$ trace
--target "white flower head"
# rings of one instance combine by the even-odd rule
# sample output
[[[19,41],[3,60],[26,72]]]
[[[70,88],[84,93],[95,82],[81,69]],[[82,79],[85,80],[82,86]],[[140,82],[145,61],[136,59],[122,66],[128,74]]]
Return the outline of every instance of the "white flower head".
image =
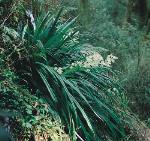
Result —
[[[62,74],[63,72],[63,68],[59,67],[54,67],[54,70],[57,71],[58,74]]]
[[[57,70],[58,74],[62,74],[63,72],[62,68],[60,66]]]
[[[115,62],[116,58],[117,59],[119,58],[117,57],[112,54],[110,54],[110,56],[109,54],[105,60],[105,65],[107,66],[111,66],[111,64]]]

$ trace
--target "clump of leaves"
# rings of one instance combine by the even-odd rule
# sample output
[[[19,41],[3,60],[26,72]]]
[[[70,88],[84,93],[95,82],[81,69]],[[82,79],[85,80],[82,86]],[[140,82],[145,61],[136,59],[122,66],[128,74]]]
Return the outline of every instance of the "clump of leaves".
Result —
[[[27,98],[31,102],[25,103],[25,108],[29,109],[26,111],[29,116],[26,121],[22,121],[23,125],[28,128],[37,124],[37,119],[31,116],[33,113],[37,115],[43,108],[37,97],[41,99],[50,107],[46,115],[43,117],[49,119],[51,124],[51,115],[56,121],[56,117],[60,117],[62,123],[65,127],[65,131],[70,135],[72,140],[77,140],[77,138],[81,140],[101,140],[109,137],[117,140],[125,135],[124,126],[124,119],[121,117],[124,116],[127,102],[120,87],[115,80],[110,76],[113,76],[111,69],[99,66],[87,69],[81,66],[76,66],[72,68],[69,68],[70,64],[86,58],[81,54],[81,47],[78,41],[78,33],[72,27],[75,21],[75,19],[65,22],[60,19],[61,9],[55,18],[48,13],[44,16],[37,16],[34,20],[34,16],[30,10],[26,10],[28,18],[23,27],[20,27],[18,32],[2,25],[1,29],[3,36],[3,46],[2,50],[3,54],[1,58],[4,69],[6,66],[18,76],[17,85],[11,84],[13,93],[17,93],[17,96],[23,99]],[[66,68],[60,75],[55,69],[55,67],[60,68]],[[24,90],[20,89],[19,85],[24,86]],[[32,99],[38,103],[31,104]],[[38,109],[41,109],[38,112],[36,108],[41,105]],[[13,88],[17,87],[18,92]],[[40,114],[40,121],[43,116]],[[9,40],[4,40],[6,36]],[[14,101],[12,97],[8,99]],[[24,96],[26,92],[27,97]],[[20,93],[24,94],[23,97]],[[18,109],[18,106],[14,107]],[[34,106],[34,109],[30,108]],[[29,124],[31,120],[32,124]],[[19,101],[17,105],[19,105]]]
[[[64,69],[64,73],[60,74],[53,68],[58,67],[66,67],[73,62],[85,58],[81,54],[80,50],[79,42],[75,39],[77,34],[73,31],[71,27],[76,19],[74,19],[71,21],[63,23],[59,19],[62,10],[60,10],[56,18],[51,18],[49,13],[43,18],[39,17],[34,21],[32,13],[28,14],[31,20],[22,30],[20,36],[24,42],[23,46],[25,51],[25,55],[20,53],[21,57],[14,60],[16,60],[13,65],[15,71],[19,76],[23,84],[27,83],[26,84],[32,93],[37,93],[42,99],[46,100],[52,110],[56,112],[59,116],[66,127],[66,131],[70,134],[73,140],[77,138],[82,139],[90,140],[97,139],[103,139],[108,135],[113,138],[117,139],[125,135],[123,122],[121,115],[117,114],[118,110],[114,105],[114,103],[119,104],[118,106],[121,107],[121,104],[124,108],[126,106],[126,102],[122,93],[120,92],[121,88],[111,76],[112,72],[108,69],[100,66],[89,69],[77,66],[77,67],[71,69],[75,69],[75,71],[70,71],[70,69]],[[114,92],[112,88],[116,88],[119,90],[118,94]],[[115,101],[119,99],[119,103]],[[108,93],[108,88],[110,90]]]

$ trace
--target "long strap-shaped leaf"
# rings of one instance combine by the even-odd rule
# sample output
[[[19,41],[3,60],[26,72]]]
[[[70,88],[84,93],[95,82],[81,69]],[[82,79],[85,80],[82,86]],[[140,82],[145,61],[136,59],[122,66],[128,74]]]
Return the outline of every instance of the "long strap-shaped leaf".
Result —
[[[94,131],[92,127],[91,123],[87,115],[81,106],[77,101],[70,93],[65,84],[62,77],[57,74],[53,69],[48,66],[45,65],[41,63],[37,63],[46,69],[49,73],[53,73],[58,79],[63,87],[65,91],[68,96],[69,99],[73,105],[75,104],[78,109],[81,113],[87,123],[87,124],[93,133],[93,131]]]
[[[57,100],[56,96],[53,91],[53,90],[49,84],[45,76],[38,70],[38,72],[44,83],[50,95],[55,102],[57,102]]]

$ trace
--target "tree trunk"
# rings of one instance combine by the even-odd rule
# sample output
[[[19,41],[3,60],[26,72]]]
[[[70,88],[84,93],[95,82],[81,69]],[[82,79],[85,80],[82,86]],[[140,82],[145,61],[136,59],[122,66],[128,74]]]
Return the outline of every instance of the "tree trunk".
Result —
[[[90,7],[89,0],[80,0],[80,20],[82,24],[86,26],[86,24],[88,24],[90,16],[89,14],[90,12]]]
[[[131,17],[133,6],[134,8],[135,0],[128,0],[127,2],[127,6],[125,15],[125,19],[124,23],[132,22],[131,21],[132,17]]]

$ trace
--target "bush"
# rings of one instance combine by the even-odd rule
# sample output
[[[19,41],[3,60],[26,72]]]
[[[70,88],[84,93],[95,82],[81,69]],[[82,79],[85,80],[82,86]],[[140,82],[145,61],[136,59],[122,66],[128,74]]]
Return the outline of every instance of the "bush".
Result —
[[[30,10],[26,10],[27,22],[25,20],[22,27],[19,25],[18,33],[13,27],[7,27],[4,23],[1,27],[1,33],[3,40],[2,44],[1,65],[3,69],[2,72],[9,76],[10,81],[10,85],[2,89],[2,93],[5,97],[8,92],[4,89],[9,89],[10,93],[4,101],[10,99],[13,103],[13,109],[18,111],[20,107],[20,99],[22,102],[23,109],[21,114],[25,117],[21,119],[21,125],[26,127],[31,134],[43,125],[49,122],[48,126],[55,126],[55,122],[52,122],[54,117],[54,121],[60,118],[62,123],[65,127],[65,131],[69,134],[71,139],[74,140],[78,139],[95,140],[110,138],[117,140],[126,135],[124,129],[127,122],[122,118],[126,115],[127,105],[127,101],[122,91],[122,89],[117,82],[112,71],[109,67],[105,67],[100,64],[92,66],[85,67],[84,63],[85,63],[89,53],[89,51],[85,49],[86,53],[83,53],[84,49],[80,44],[78,38],[78,33],[73,27],[75,19],[65,22],[59,17],[62,11],[61,9],[55,18],[50,16],[50,12],[45,15],[44,12],[41,17],[37,14],[36,19]],[[44,104],[48,104],[48,109],[42,108]],[[56,130],[51,129],[51,131],[54,135]],[[37,122],[37,113],[40,119]],[[47,125],[43,126],[48,130]],[[6,82],[3,79],[1,83]],[[44,123],[40,121],[44,119]],[[11,77],[7,74],[12,74]],[[32,105],[32,100],[34,104]],[[12,77],[16,76],[16,78]]]

